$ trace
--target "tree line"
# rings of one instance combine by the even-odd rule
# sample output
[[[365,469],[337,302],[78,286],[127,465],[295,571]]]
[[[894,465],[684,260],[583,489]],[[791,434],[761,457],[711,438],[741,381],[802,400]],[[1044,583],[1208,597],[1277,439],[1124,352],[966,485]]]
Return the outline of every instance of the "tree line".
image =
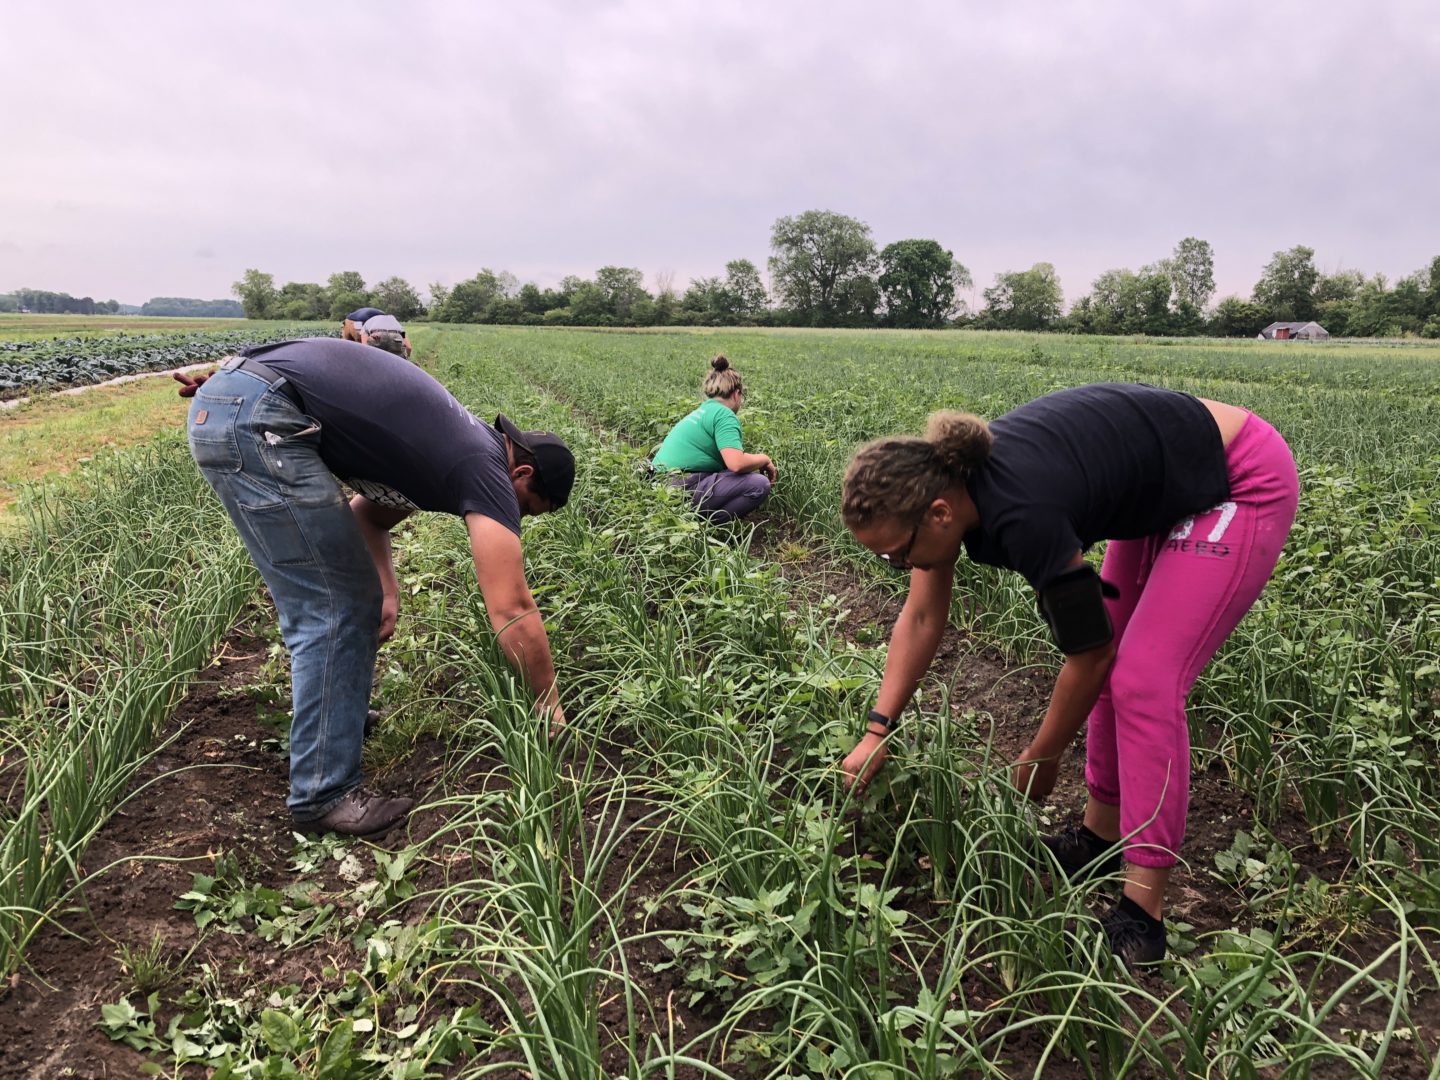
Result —
[[[1213,249],[1206,240],[1186,236],[1168,255],[1137,269],[1106,270],[1067,310],[1061,283],[1052,263],[1001,273],[982,292],[984,305],[972,312],[960,294],[973,285],[969,271],[937,239],[902,239],[878,247],[868,225],[841,213],[813,209],[773,223],[768,288],[756,264],[742,257],[726,263],[723,275],[692,279],[682,293],[669,275],[660,275],[652,292],[637,267],[602,266],[591,279],[569,276],[547,289],[488,268],[453,286],[430,283],[427,300],[405,279],[393,276],[369,288],[357,272],[333,273],[325,284],[292,282],[277,286],[273,275],[251,268],[232,288],[248,318],[338,321],[358,307],[373,305],[404,321],[425,318],[442,322],[598,326],[717,326],[730,325],[913,328],[966,327],[1099,334],[1252,336],[1273,321],[1320,321],[1333,336],[1440,336],[1440,259],[1394,282],[1355,271],[1319,272],[1309,246],[1275,252],[1248,298],[1230,296],[1214,301]]]
[[[28,312],[48,314],[138,314],[147,316],[229,318],[242,318],[245,314],[243,307],[233,299],[204,300],[185,297],[156,297],[139,306],[121,304],[115,300],[97,301],[88,296],[77,298],[67,293],[26,288],[0,295],[0,312]]]
[[[16,312],[23,311],[50,314],[113,314],[120,311],[121,306],[116,300],[98,301],[89,296],[77,298],[67,293],[25,288],[21,288],[7,294],[0,294],[0,312]]]
[[[249,318],[338,319],[368,303],[402,320],[424,317],[433,321],[585,326],[720,325],[940,328],[966,316],[957,292],[971,285],[970,273],[937,240],[903,239],[878,249],[865,224],[829,211],[810,211],[774,223],[768,289],[757,266],[747,258],[730,260],[721,275],[692,279],[681,293],[669,275],[661,275],[653,292],[645,288],[643,271],[634,267],[604,266],[589,279],[571,275],[547,289],[488,268],[453,286],[431,283],[427,303],[406,280],[393,276],[368,289],[361,275],[353,271],[331,274],[326,284],[293,282],[277,286],[273,275],[251,268],[232,287]]]

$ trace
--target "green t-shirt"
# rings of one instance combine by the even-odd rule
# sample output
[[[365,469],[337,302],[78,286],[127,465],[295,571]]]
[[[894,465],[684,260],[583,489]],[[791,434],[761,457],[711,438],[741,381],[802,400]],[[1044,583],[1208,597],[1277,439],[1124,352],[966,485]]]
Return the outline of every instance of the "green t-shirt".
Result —
[[[736,414],[716,399],[710,399],[678,422],[662,443],[653,460],[655,468],[693,472],[718,472],[726,469],[720,450],[724,448],[743,449],[741,428]]]

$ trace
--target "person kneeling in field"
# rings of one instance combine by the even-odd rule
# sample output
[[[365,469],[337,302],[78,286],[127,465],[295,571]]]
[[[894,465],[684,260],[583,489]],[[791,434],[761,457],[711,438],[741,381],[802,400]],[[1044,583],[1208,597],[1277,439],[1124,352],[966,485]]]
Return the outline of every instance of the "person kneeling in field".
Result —
[[[676,424],[659,447],[652,462],[657,471],[671,474],[666,480],[689,491],[695,508],[711,522],[723,523],[739,519],[757,508],[767,497],[776,478],[776,468],[768,455],[745,453],[738,415],[745,397],[741,375],[731,367],[725,355],[715,356],[702,388],[707,401]]]
[[[1040,608],[1065,659],[1039,730],[1013,767],[1012,782],[1036,801],[1053,791],[1061,758],[1081,727],[1087,725],[1085,777],[1089,795],[1083,823],[1042,841],[1069,876],[1124,871],[1123,897],[1101,923],[1112,950],[1127,966],[1161,960],[1167,947],[1162,919],[1166,886],[1184,835],[1189,793],[1190,752],[1184,700],[1202,668],[1256,600],[1275,566],[1296,512],[1298,489],[1295,461],[1282,437],[1267,422],[1241,408],[1141,384],[1100,384],[1059,391],[1023,405],[990,424],[967,413],[932,414],[925,439],[898,436],[874,441],[857,451],[844,478],[842,515],[854,538],[895,568],[910,570],[910,591],[894,629],[878,698],[867,732],[841,765],[848,782],[863,785],[881,768],[890,731],[932,660],[948,620],[955,564],[963,547],[973,561],[1019,571],[1037,592]],[[1099,576],[1081,552],[1108,537]]]
[[[362,786],[361,751],[377,647],[394,632],[400,596],[391,553],[390,530],[416,510],[445,511],[464,518],[480,590],[503,652],[536,694],[536,710],[553,726],[564,723],[546,631],[525,579],[520,533],[521,518],[563,508],[574,484],[574,458],[560,438],[546,432],[522,431],[501,414],[493,427],[471,414],[432,376],[385,350],[334,339],[306,339],[257,348],[231,358],[194,393],[187,424],[191,454],[227,510],[271,592],[291,659],[293,704],[288,805],[296,825],[304,831],[378,837],[406,817],[414,800],[376,796]],[[359,493],[346,504],[337,476]]]

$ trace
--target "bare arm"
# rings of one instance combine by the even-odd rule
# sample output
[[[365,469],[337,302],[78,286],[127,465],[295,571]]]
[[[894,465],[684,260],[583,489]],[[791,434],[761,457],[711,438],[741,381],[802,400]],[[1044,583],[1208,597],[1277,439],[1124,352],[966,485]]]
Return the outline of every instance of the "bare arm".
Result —
[[[522,549],[517,535],[495,520],[473,513],[465,517],[478,582],[490,620],[506,658],[523,676],[535,695],[537,711],[551,714],[552,725],[564,722],[564,715],[558,699],[553,662],[544,625],[525,579]]]
[[[1012,776],[1015,786],[1037,800],[1049,795],[1055,784],[1061,759],[1088,717],[1107,679],[1115,657],[1114,642],[1105,646],[1068,656],[1058,674],[1049,704],[1040,726],[1030,744],[1017,760]]]
[[[1067,656],[1057,677],[1046,712],[1032,741],[1018,759],[1012,773],[1013,784],[1034,799],[1043,799],[1053,790],[1061,759],[1088,717],[1106,683],[1116,655],[1116,644],[1112,641],[1104,645]],[[1078,551],[1069,565],[1083,565],[1083,557]]]
[[[910,700],[933,659],[948,621],[954,571],[952,566],[926,570],[912,569],[910,591],[893,630],[884,673],[875,709],[892,721],[898,717]],[[880,768],[887,754],[884,744],[885,733],[873,724],[841,765],[847,783],[867,783]]]
[[[373,561],[382,586],[382,607],[379,640],[383,642],[392,636],[397,621],[399,590],[393,562],[390,529],[410,515],[410,511],[385,507],[371,501],[360,495],[355,495],[349,504]]]
[[[774,466],[770,458],[763,454],[751,454],[739,449],[726,447],[719,450],[728,471],[740,474],[759,471],[764,472],[774,482]]]

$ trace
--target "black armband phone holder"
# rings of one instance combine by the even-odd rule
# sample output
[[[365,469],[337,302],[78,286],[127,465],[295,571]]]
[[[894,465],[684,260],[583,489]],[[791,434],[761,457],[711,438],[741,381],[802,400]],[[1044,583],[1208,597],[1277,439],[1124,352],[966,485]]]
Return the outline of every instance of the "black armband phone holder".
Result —
[[[1086,564],[1069,568],[1054,579],[1038,595],[1039,610],[1049,626],[1055,643],[1062,653],[1070,655],[1106,645],[1113,640],[1114,632],[1104,601],[1106,596],[1118,598],[1119,590],[1102,580],[1092,566]]]

